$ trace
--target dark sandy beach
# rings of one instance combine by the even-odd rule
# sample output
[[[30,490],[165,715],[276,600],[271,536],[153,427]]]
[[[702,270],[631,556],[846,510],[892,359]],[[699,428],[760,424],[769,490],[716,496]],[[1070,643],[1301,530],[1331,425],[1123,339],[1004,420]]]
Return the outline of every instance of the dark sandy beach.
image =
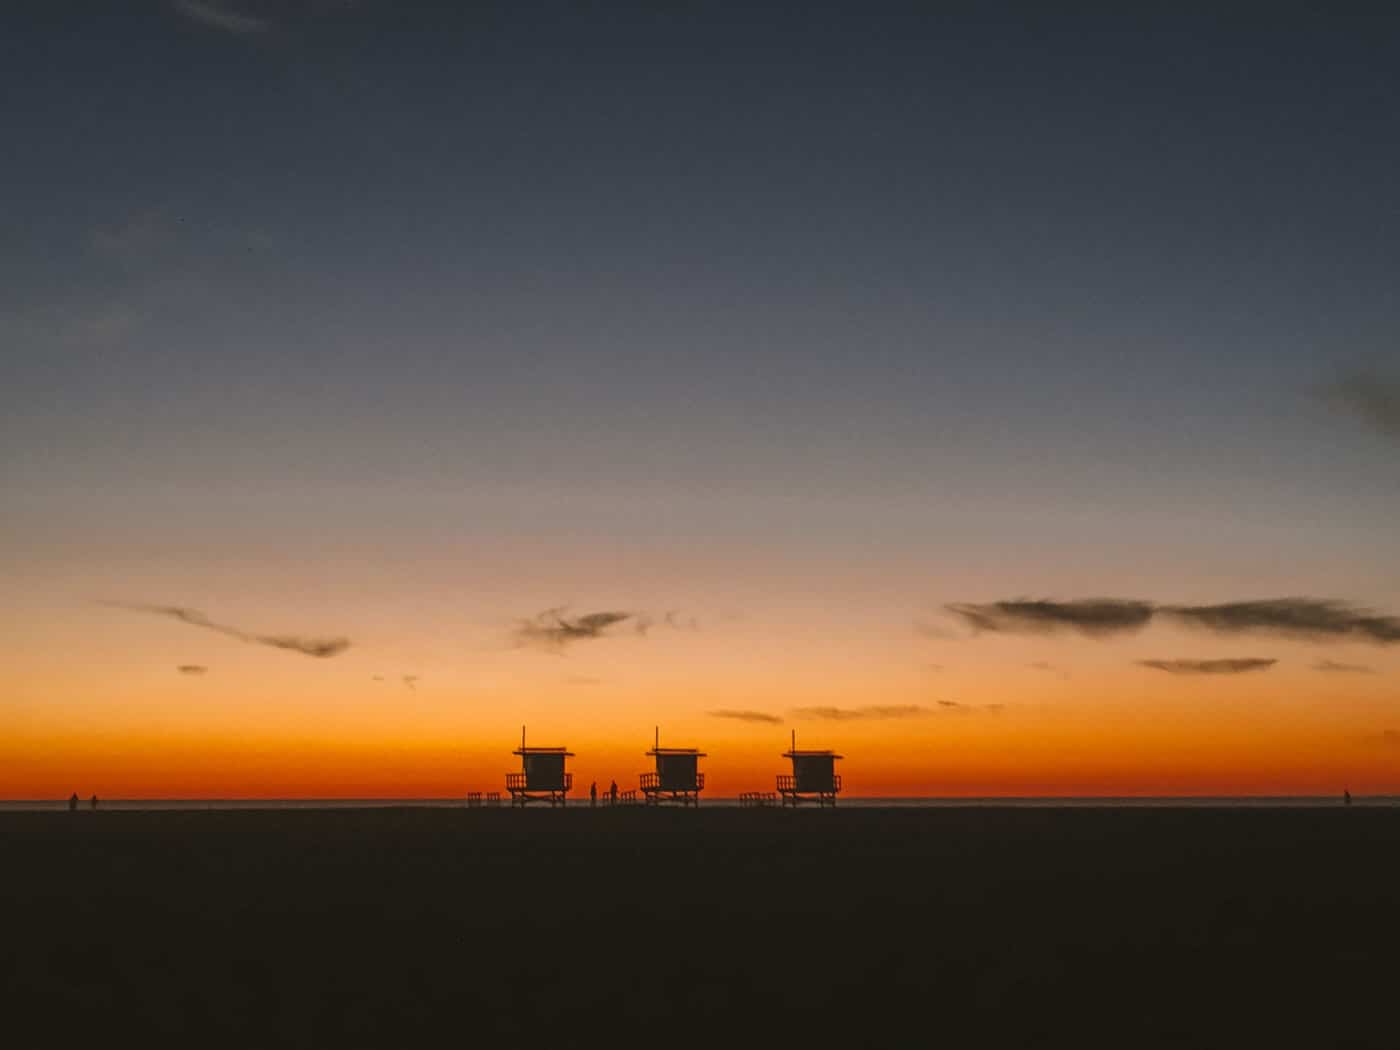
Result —
[[[274,1046],[573,1045],[849,1045],[1400,1046],[1395,978],[1400,929],[1400,814],[1392,810],[996,809],[670,812],[571,809],[567,811],[411,810],[12,813],[0,815],[7,922],[2,950],[7,1032],[27,1034],[18,1046],[71,1046],[90,1041]]]

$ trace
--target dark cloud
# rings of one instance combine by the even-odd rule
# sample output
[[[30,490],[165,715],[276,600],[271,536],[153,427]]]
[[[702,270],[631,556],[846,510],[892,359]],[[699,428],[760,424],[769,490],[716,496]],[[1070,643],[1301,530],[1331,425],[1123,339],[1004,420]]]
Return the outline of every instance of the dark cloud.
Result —
[[[1400,618],[1376,614],[1370,610],[1336,600],[1301,597],[1288,597],[1277,599],[1235,602],[1213,605],[1163,607],[1162,613],[1189,625],[1224,634],[1265,634],[1313,641],[1355,639],[1384,644],[1400,643]]]
[[[312,657],[325,658],[336,656],[350,647],[350,640],[343,638],[314,638],[280,635],[274,636],[264,635],[246,636],[243,640],[280,649],[298,652]]]
[[[930,708],[914,705],[875,705],[851,709],[828,706],[813,706],[793,709],[792,714],[795,718],[839,721],[864,720],[884,720],[920,717],[933,713]]]
[[[960,703],[955,701],[947,700],[938,700],[937,702],[938,706],[949,708],[964,708],[966,705]]]
[[[1221,634],[1255,633],[1313,641],[1354,639],[1382,644],[1400,643],[1400,617],[1385,615],[1344,601],[1306,597],[1289,597],[1273,599],[1239,601],[1208,605],[1157,605],[1149,601],[1120,599],[1089,599],[1060,602],[1044,600],[1015,600],[981,604],[955,603],[946,607],[977,632],[1039,634],[1070,630],[1092,637],[1103,637],[1140,630],[1155,618],[1168,618],[1183,624]]]
[[[182,674],[189,675],[202,675],[208,672],[209,668],[203,665],[187,664],[177,665],[177,671]]]
[[[714,717],[756,723],[781,724],[783,719],[779,716],[764,712],[754,710],[734,709],[720,709],[707,712],[709,716]]]
[[[1329,660],[1322,660],[1312,664],[1312,669],[1316,671],[1331,673],[1376,674],[1375,669],[1366,665],[1346,663]]]
[[[100,604],[129,611],[170,618],[189,625],[213,631],[246,643],[262,645],[301,653],[312,657],[325,658],[336,656],[350,647],[351,641],[342,637],[319,638],[288,635],[264,635],[251,633],[238,628],[212,621],[203,613],[190,608],[114,601],[107,601]]]
[[[570,618],[566,616],[563,606],[543,611],[531,619],[520,622],[515,632],[516,644],[557,650],[573,643],[605,637],[609,629],[634,617],[634,613],[619,611],[601,611]]]
[[[1151,603],[1131,600],[1099,598],[1065,601],[1019,599],[986,603],[954,603],[946,606],[948,611],[961,619],[976,633],[999,633],[1040,634],[1071,630],[1093,637],[1100,637],[1137,631],[1151,620],[1154,609]]]
[[[1400,378],[1369,372],[1351,374],[1327,387],[1322,392],[1324,398],[1330,403],[1380,431],[1394,437],[1400,438]]]
[[[1193,675],[1228,675],[1267,670],[1277,663],[1277,659],[1265,658],[1231,658],[1227,659],[1200,659],[1142,660],[1137,662],[1141,666],[1174,674]]]

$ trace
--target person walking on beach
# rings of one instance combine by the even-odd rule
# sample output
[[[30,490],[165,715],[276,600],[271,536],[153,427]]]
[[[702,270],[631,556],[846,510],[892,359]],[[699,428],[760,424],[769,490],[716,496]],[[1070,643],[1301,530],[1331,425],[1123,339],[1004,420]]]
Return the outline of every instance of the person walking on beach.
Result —
[[[1352,796],[1347,788],[1344,792],[1344,804],[1348,806],[1352,805]]]
[[[91,796],[90,803],[90,808],[94,811],[96,811],[98,807],[98,798],[95,793]]]
[[[590,807],[592,808],[596,807],[597,795],[597,788],[596,781],[593,781],[590,785]]]
[[[79,797],[75,791],[69,799],[69,808],[70,812],[76,812],[79,802]]]
[[[615,780],[612,780],[610,788],[610,805],[616,805],[618,796],[618,788]]]

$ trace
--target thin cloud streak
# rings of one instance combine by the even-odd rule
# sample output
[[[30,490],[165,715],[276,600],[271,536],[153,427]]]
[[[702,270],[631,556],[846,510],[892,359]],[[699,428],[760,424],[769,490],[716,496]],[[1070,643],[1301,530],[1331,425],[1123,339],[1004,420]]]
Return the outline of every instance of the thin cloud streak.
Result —
[[[243,642],[296,652],[318,658],[329,658],[340,654],[351,646],[351,641],[342,637],[317,638],[291,635],[267,635],[251,633],[229,625],[214,622],[201,612],[190,608],[104,600],[103,605],[128,611],[170,618],[189,625],[216,632]]]
[[[1318,672],[1373,675],[1377,673],[1375,669],[1367,665],[1346,663],[1329,660],[1322,660],[1312,664],[1312,669]]]
[[[727,719],[754,723],[775,724],[781,724],[784,720],[779,716],[765,712],[755,710],[733,709],[718,709],[707,712],[710,717]]]
[[[1274,658],[1229,658],[1227,659],[1195,659],[1143,660],[1137,661],[1139,666],[1178,675],[1231,675],[1268,670],[1278,662]]]
[[[988,603],[954,603],[945,607],[978,633],[1043,634],[1070,631],[1097,638],[1136,632],[1158,618],[1223,635],[1260,634],[1310,641],[1357,640],[1383,644],[1400,643],[1400,617],[1390,616],[1342,600],[1292,596],[1273,599],[1237,601],[1206,605],[1161,605],[1141,599],[1092,599],[1064,601],[1018,599]]]
[[[1124,599],[1097,598],[1066,601],[1017,599],[987,603],[951,603],[945,608],[977,633],[1049,634],[1067,630],[1098,638],[1138,631],[1152,619],[1154,608],[1151,603]]]
[[[209,670],[208,666],[191,664],[183,664],[176,667],[177,672],[181,674],[194,676],[206,674]]]
[[[819,706],[796,708],[791,711],[794,718],[813,720],[846,721],[865,720],[889,720],[922,717],[935,713],[932,709],[917,705],[875,705],[850,709],[831,706]]]
[[[1400,618],[1378,614],[1370,610],[1338,600],[1301,597],[1288,597],[1277,599],[1235,602],[1204,606],[1174,606],[1163,608],[1162,613],[1183,623],[1222,634],[1266,634],[1305,640],[1356,639],[1383,644],[1400,643]]]

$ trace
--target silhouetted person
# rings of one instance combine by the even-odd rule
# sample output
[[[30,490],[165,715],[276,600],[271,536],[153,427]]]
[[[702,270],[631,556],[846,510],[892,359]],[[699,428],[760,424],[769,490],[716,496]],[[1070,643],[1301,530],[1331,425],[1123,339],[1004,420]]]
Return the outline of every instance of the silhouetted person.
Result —
[[[596,807],[597,795],[597,789],[596,780],[590,784],[590,807]]]
[[[1352,805],[1352,798],[1348,788],[1347,790],[1344,790],[1344,804],[1348,806]]]
[[[69,799],[69,808],[70,812],[74,812],[77,810],[79,803],[79,797],[75,791]]]
[[[94,812],[98,807],[98,798],[95,793],[91,796],[90,803],[90,807]]]
[[[618,788],[615,780],[612,780],[610,788],[610,804],[615,806],[618,796]]]

